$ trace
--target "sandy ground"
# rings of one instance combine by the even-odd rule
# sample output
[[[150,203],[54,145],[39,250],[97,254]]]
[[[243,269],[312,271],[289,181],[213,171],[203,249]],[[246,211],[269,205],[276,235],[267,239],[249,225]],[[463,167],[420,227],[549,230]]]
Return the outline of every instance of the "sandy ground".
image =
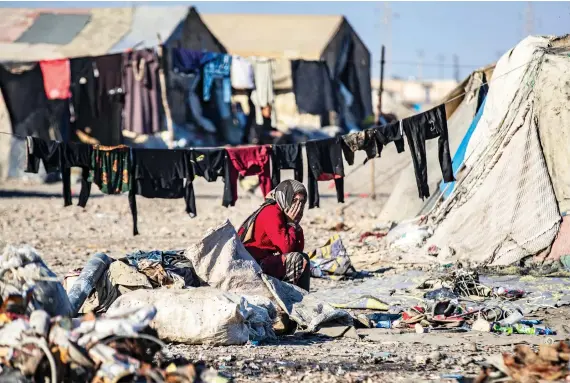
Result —
[[[66,272],[83,265],[92,253],[101,252],[117,257],[138,249],[183,249],[201,237],[207,229],[228,219],[236,226],[263,201],[258,191],[254,196],[241,191],[236,207],[227,209],[221,206],[222,183],[210,184],[200,181],[196,182],[198,217],[193,219],[185,215],[183,200],[152,200],[137,198],[140,236],[132,237],[132,221],[126,196],[103,196],[95,187],[85,210],[75,206],[64,208],[60,183],[45,185],[27,183],[21,180],[0,184],[0,241],[12,244],[30,244],[38,249],[50,267],[62,277]],[[487,354],[512,350],[512,346],[490,346],[473,343],[443,346],[363,339],[290,336],[270,345],[219,347],[168,345],[167,358],[182,358],[193,362],[201,360],[239,381],[288,382],[339,382],[454,381],[441,379],[442,374],[453,373],[472,376],[480,370],[477,362],[483,361]],[[361,233],[372,229],[384,199],[373,200],[350,196],[344,205],[337,204],[332,190],[322,183],[321,208],[307,211],[303,222],[308,250],[323,244],[332,233],[329,229],[342,220],[351,229],[340,234],[357,269],[377,270],[391,263],[390,257],[381,251],[376,240],[359,243]],[[326,289],[339,282],[313,280],[313,289]],[[561,310],[554,315],[560,322],[570,318],[569,310]],[[347,192],[355,189],[359,180],[355,178],[347,183]],[[74,196],[79,193],[79,185],[73,185]],[[342,215],[341,207],[347,207]]]

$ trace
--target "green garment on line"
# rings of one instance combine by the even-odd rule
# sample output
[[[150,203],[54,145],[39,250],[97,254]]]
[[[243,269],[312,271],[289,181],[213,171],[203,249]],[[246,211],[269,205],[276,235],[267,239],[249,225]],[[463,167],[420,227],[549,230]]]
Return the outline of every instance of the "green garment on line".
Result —
[[[92,182],[99,186],[102,193],[109,194],[118,194],[130,191],[131,187],[131,178],[130,171],[131,167],[130,150],[127,146],[122,145],[117,147],[95,146],[92,155],[91,169],[89,173],[88,182]]]

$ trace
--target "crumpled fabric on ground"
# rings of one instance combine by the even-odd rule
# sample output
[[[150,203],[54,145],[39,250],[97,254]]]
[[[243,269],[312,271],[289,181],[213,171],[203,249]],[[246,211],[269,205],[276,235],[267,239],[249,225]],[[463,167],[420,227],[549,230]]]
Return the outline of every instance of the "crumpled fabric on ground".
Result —
[[[345,248],[339,235],[332,235],[329,239],[323,246],[314,250],[308,254],[312,264],[316,265],[327,274],[322,277],[330,279],[340,279],[356,271],[353,266]]]
[[[57,278],[56,274],[52,272],[44,262],[35,249],[28,245],[25,245],[20,247],[6,246],[0,256],[0,289],[3,301],[11,294],[20,295],[24,287],[33,288],[31,301],[27,308],[26,312],[30,313],[36,309],[42,309],[52,316],[61,315],[72,315],[72,308],[65,290]]]
[[[84,321],[76,328],[72,330],[70,338],[78,344],[83,347],[106,338],[113,335],[118,336],[135,336],[147,327],[157,314],[157,309],[153,306],[146,306],[139,309],[116,311],[112,315],[108,315],[102,318],[98,318],[93,321]]]
[[[98,314],[106,312],[119,296],[138,289],[152,289],[153,287],[146,275],[138,271],[136,267],[131,266],[121,261],[114,261],[98,280],[94,290],[88,299],[81,308],[80,312],[87,313],[92,311]]]
[[[199,282],[194,273],[192,263],[183,255],[185,251],[163,251],[155,250],[147,252],[139,250],[126,256],[127,263],[141,271],[141,267],[147,267],[155,263],[163,267],[169,279],[173,281],[175,288],[181,288],[193,286],[199,286]]]

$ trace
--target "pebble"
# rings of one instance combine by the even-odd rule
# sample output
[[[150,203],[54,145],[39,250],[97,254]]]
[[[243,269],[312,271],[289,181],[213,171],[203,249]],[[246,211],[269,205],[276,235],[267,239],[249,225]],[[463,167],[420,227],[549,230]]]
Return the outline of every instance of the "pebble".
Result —
[[[464,356],[464,357],[461,358],[460,363],[462,366],[466,366],[472,363],[473,362],[473,358]]]
[[[427,362],[427,358],[425,356],[421,355],[416,355],[414,359],[415,363],[419,365],[425,365]]]
[[[429,358],[432,362],[436,362],[440,360],[442,358],[442,354],[438,351],[434,351],[429,354]]]
[[[477,344],[473,342],[466,345],[466,350],[468,351],[477,352],[478,350]]]

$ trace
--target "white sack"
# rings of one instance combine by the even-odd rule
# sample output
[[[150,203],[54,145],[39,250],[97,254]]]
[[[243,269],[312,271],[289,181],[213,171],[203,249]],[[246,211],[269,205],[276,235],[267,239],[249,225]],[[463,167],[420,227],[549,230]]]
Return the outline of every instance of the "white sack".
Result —
[[[350,315],[344,311],[335,309],[327,303],[313,299],[311,295],[298,287],[263,274],[259,266],[245,248],[239,239],[236,231],[228,220],[219,226],[208,230],[206,234],[198,244],[187,249],[185,254],[191,261],[198,277],[211,286],[245,296],[249,302],[267,308],[269,312],[271,308],[264,301],[269,298],[284,311],[302,328],[311,332],[316,330],[318,326],[328,321],[339,319],[345,323],[351,322]]]
[[[245,344],[249,337],[249,329],[240,310],[240,304],[235,302],[235,297],[220,290],[209,287],[201,287],[179,290],[168,289],[142,290],[133,291],[119,297],[109,309],[108,314],[112,316],[114,312],[154,305],[157,309],[157,313],[150,326],[157,331],[159,338],[166,341],[190,344],[237,345]]]

